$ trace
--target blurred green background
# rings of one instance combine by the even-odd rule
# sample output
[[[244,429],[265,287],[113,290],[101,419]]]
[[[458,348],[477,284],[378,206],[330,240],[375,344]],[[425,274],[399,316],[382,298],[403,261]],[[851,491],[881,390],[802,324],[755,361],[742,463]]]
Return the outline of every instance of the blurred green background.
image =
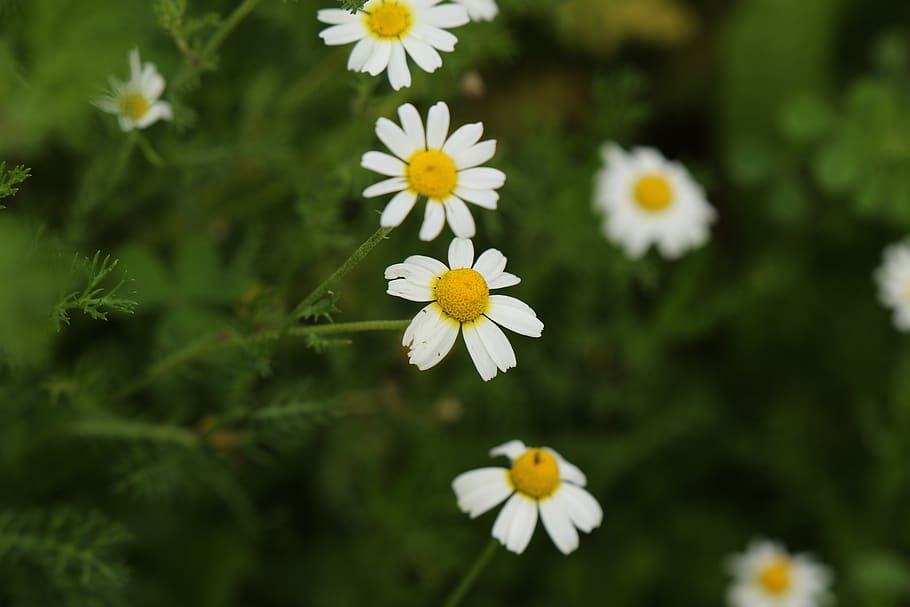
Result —
[[[910,232],[910,4],[884,0],[501,0],[497,20],[458,28],[459,44],[432,76],[412,67],[414,87],[393,93],[384,79],[345,71],[348,48],[324,47],[314,13],[334,2],[262,0],[201,69],[191,69],[179,46],[198,52],[238,2],[0,0],[0,160],[33,169],[0,217],[0,606],[438,605],[487,543],[495,513],[471,521],[457,509],[449,482],[464,470],[489,465],[488,448],[513,438],[551,446],[582,468],[605,513],[604,524],[564,558],[539,527],[526,554],[498,553],[465,605],[721,605],[727,582],[722,560],[760,534],[812,552],[836,572],[834,591],[841,604],[884,607],[910,604],[910,349],[878,304],[872,276],[884,246]],[[542,340],[511,336],[520,365],[485,385],[460,341],[442,365],[425,373],[408,366],[398,331],[224,346],[233,337],[279,328],[292,308],[376,229],[384,200],[364,200],[359,193],[377,177],[359,166],[361,153],[380,148],[372,125],[407,100],[424,112],[438,99],[449,102],[455,125],[481,120],[500,147],[491,165],[508,173],[498,213],[476,209],[478,250],[499,247],[523,282],[508,292],[532,305],[546,325]],[[654,146],[689,166],[720,213],[710,244],[671,264],[653,254],[635,263],[603,239],[591,207],[593,180],[604,141]],[[413,253],[444,257],[450,232],[429,244],[418,242],[419,214],[414,214],[335,288],[333,321],[411,318],[420,306],[387,296],[381,270]],[[134,140],[89,102],[104,92],[108,76],[127,77],[127,52],[135,46],[165,76],[176,119],[142,132],[166,163],[155,167]],[[92,280],[85,258],[120,260],[100,284],[106,294],[137,301],[134,313],[110,311],[106,322],[71,304]]]

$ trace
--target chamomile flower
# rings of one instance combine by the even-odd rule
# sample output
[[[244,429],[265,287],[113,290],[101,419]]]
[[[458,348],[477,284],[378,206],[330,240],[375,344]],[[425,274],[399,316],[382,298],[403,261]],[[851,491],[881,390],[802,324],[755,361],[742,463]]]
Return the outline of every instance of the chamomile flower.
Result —
[[[126,82],[122,82],[113,77],[110,78],[111,92],[96,102],[97,106],[105,112],[116,114],[122,130],[144,129],[159,120],[169,120],[173,117],[170,104],[159,99],[165,88],[165,81],[152,62],[141,63],[138,48],[129,53],[130,79]]]
[[[458,39],[446,29],[463,25],[469,22],[467,10],[458,4],[439,4],[441,0],[369,0],[358,13],[352,13],[343,9],[321,9],[317,15],[318,20],[331,25],[318,34],[328,46],[356,43],[348,59],[348,70],[368,73],[375,77],[387,69],[389,82],[394,90],[411,86],[411,76],[406,58],[406,54],[424,71],[433,72],[443,64],[438,51],[452,52]]]
[[[879,287],[879,297],[882,304],[893,309],[893,317],[895,326],[902,331],[910,331],[910,243],[899,243],[890,246],[885,250],[883,263],[876,272],[875,277]]]
[[[496,210],[499,196],[496,190],[504,184],[506,177],[503,172],[492,168],[479,166],[492,158],[496,150],[496,140],[479,141],[483,133],[483,123],[465,124],[448,136],[450,118],[449,107],[443,102],[437,102],[429,111],[425,130],[416,107],[408,103],[398,108],[401,126],[382,117],[376,123],[376,134],[395,156],[375,151],[368,152],[362,156],[362,167],[390,177],[365,189],[363,195],[369,198],[397,192],[387,205],[380,218],[380,225],[387,227],[399,226],[421,196],[427,199],[423,223],[419,235],[421,240],[430,241],[440,234],[446,221],[458,238],[472,238],[476,233],[475,221],[465,202]]]
[[[466,9],[471,20],[476,21],[491,21],[495,18],[499,11],[498,7],[495,0],[452,0]]]
[[[490,294],[491,290],[512,286],[520,282],[520,278],[504,271],[507,259],[497,249],[488,249],[474,262],[474,248],[471,240],[455,238],[448,249],[449,266],[431,257],[415,255],[385,269],[385,278],[389,281],[387,293],[410,301],[431,302],[419,312],[405,331],[402,344],[409,349],[409,362],[424,371],[439,363],[452,348],[460,331],[476,368],[484,382],[492,379],[500,371],[505,372],[518,364],[511,344],[499,325],[526,336],[540,337],[544,326],[531,308],[518,299],[504,295]]]
[[[547,447],[530,448],[520,441],[513,440],[490,450],[491,457],[506,456],[512,461],[510,468],[490,467],[473,470],[459,475],[452,484],[460,509],[475,518],[509,498],[497,517],[491,534],[509,550],[518,554],[522,553],[528,545],[537,524],[538,514],[547,532],[558,549],[564,554],[572,553],[579,545],[577,529],[587,533],[600,526],[603,516],[601,507],[592,495],[585,490],[586,477],[578,468]]]
[[[603,231],[609,240],[623,248],[628,256],[634,258],[642,256],[653,243],[665,258],[677,258],[688,250],[704,244],[709,236],[709,225],[716,219],[716,211],[709,204],[702,189],[683,166],[665,159],[657,150],[650,148],[636,148],[627,153],[616,145],[608,144],[601,149],[605,165],[597,176],[595,194],[595,208],[604,214]]]
[[[745,553],[730,557],[729,568],[734,578],[728,593],[728,604],[732,607],[815,607],[824,603],[830,596],[828,589],[832,578],[828,569],[805,555],[799,554],[792,555],[781,545],[765,540],[752,541]]]

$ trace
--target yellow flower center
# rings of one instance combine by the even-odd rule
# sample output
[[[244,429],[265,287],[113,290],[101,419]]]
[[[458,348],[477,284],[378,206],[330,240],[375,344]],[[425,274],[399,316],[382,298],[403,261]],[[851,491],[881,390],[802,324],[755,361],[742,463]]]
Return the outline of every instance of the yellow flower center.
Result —
[[[452,194],[457,184],[457,172],[454,161],[447,153],[437,150],[419,151],[410,158],[406,171],[406,177],[412,189],[418,193],[432,199],[443,200]]]
[[[759,584],[767,593],[778,596],[787,592],[791,585],[791,580],[792,576],[791,569],[792,568],[790,560],[785,557],[779,557],[773,561],[759,573],[758,580]]]
[[[365,19],[368,30],[376,37],[380,39],[396,39],[406,34],[413,24],[413,15],[409,5],[386,1],[369,9],[369,12],[365,12]]]
[[[435,287],[435,295],[437,303],[447,315],[462,322],[473,321],[486,311],[489,299],[489,288],[483,276],[474,269],[466,269],[449,270],[439,278]]]
[[[634,197],[635,201],[640,207],[646,211],[655,213],[663,211],[672,204],[673,196],[673,192],[671,187],[667,180],[660,175],[652,174],[640,178],[634,188]]]
[[[510,471],[510,478],[516,490],[526,495],[537,499],[550,496],[560,484],[558,463],[552,454],[543,449],[537,448],[531,448],[515,460]]]
[[[146,114],[150,106],[149,102],[145,96],[140,93],[129,93],[121,97],[120,102],[120,109],[122,114],[134,120],[139,120]]]

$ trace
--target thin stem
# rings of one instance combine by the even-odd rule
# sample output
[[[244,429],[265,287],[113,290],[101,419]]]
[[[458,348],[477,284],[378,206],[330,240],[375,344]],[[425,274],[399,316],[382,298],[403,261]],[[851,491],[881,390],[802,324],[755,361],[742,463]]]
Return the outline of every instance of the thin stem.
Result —
[[[499,546],[497,540],[492,539],[457,586],[448,597],[442,607],[454,607],[460,603],[463,598],[471,588],[479,575],[489,563]]]
[[[231,32],[256,6],[260,0],[244,0],[214,33],[206,44],[202,51],[202,57],[206,59],[217,50]]]
[[[127,386],[117,394],[117,398],[123,398],[135,393],[171,371],[189,362],[213,353],[279,339],[283,335],[302,337],[371,331],[398,330],[406,328],[411,320],[378,320],[291,327],[290,329],[264,331],[247,335],[240,335],[230,331],[220,331],[202,338],[152,365],[142,377]]]
[[[138,131],[134,130],[132,133],[132,137],[137,143],[148,161],[157,167],[161,167],[165,165],[164,159],[156,152],[151,144],[145,136]]]

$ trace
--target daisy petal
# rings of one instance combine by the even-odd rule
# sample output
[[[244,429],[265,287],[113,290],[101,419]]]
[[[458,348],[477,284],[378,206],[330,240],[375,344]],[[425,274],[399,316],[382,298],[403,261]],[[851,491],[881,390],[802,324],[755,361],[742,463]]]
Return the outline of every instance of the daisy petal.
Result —
[[[361,72],[372,54],[375,46],[374,39],[367,37],[360,40],[353,48],[348,59],[347,66],[347,70]]]
[[[514,332],[531,337],[541,337],[544,326],[531,308],[516,298],[503,295],[491,295],[486,316],[500,325]]]
[[[406,160],[412,156],[415,152],[422,148],[414,146],[412,141],[399,126],[390,120],[384,117],[378,119],[376,125],[376,132],[377,136],[386,146],[391,151],[401,159]]]
[[[495,323],[485,318],[481,318],[473,322],[484,346],[500,371],[505,372],[517,365],[516,357],[513,349],[507,337]]]
[[[587,533],[601,525],[603,514],[601,507],[593,496],[585,490],[572,484],[562,484],[554,496],[564,505],[572,523],[581,530]]]
[[[517,276],[507,272],[502,272],[497,278],[488,282],[488,288],[492,290],[504,288],[519,284],[522,280]]]
[[[502,273],[506,266],[507,260],[505,256],[497,249],[486,249],[478,258],[473,267],[473,269],[480,273],[488,283],[496,279]]]
[[[434,201],[428,201],[426,205],[425,217],[419,235],[420,240],[425,241],[430,241],[436,238],[441,232],[445,224],[445,211],[442,204]]]
[[[432,271],[422,265],[406,262],[391,265],[385,269],[384,278],[387,280],[404,279],[416,285],[431,288],[435,285],[437,275]]]
[[[451,196],[444,201],[447,221],[457,237],[462,238],[472,238],[476,232],[476,226],[473,217],[464,202],[455,196]]]
[[[490,450],[489,455],[492,457],[501,456],[505,456],[513,461],[526,452],[528,448],[521,440],[512,440]]]
[[[380,219],[380,225],[383,227],[395,227],[401,224],[404,219],[411,210],[416,202],[417,198],[416,194],[408,190],[405,190],[400,192],[388,203],[383,212]]]
[[[392,44],[388,70],[388,76],[390,84],[395,91],[410,86],[412,81],[410,72],[407,63],[404,47],[400,44]]]
[[[462,326],[463,337],[468,350],[477,370],[483,381],[488,381],[494,378],[497,374],[497,366],[484,344],[477,328],[475,322],[464,322]]]
[[[410,36],[402,39],[402,43],[408,54],[420,68],[426,72],[431,73],[443,65],[442,59],[438,52],[429,44],[414,36]]]
[[[448,251],[449,268],[453,270],[472,267],[474,256],[474,248],[471,240],[462,238],[454,238],[450,244]]]
[[[405,163],[401,160],[390,155],[381,152],[371,151],[363,155],[361,163],[362,167],[384,175],[395,177],[403,177],[405,174]]]
[[[447,140],[443,146],[442,150],[453,157],[468,150],[478,142],[483,133],[483,126],[481,122],[464,125],[455,130]]]
[[[504,545],[508,542],[508,533],[516,514],[521,506],[519,502],[527,500],[516,493],[507,502],[497,516],[492,531],[492,536]]]
[[[412,36],[443,52],[453,52],[457,41],[457,37],[446,30],[437,27],[422,23],[415,23],[412,28],[411,32]]]
[[[577,485],[583,487],[587,484],[587,479],[583,472],[576,466],[569,462],[553,449],[545,448],[557,461],[560,479],[568,481]]]
[[[464,187],[478,189],[493,189],[501,187],[505,183],[506,177],[504,173],[500,170],[486,167],[479,167],[459,171],[458,176],[458,185]]]
[[[553,496],[549,499],[544,499],[539,502],[541,520],[544,527],[554,543],[563,554],[569,554],[578,548],[579,542],[578,534],[564,505]]]
[[[398,192],[408,188],[407,182],[402,177],[395,177],[379,182],[368,187],[363,191],[362,196],[366,198],[370,198],[380,196],[394,192]]]
[[[349,44],[362,39],[366,36],[364,29],[360,24],[354,23],[345,23],[347,24],[334,25],[323,30],[318,34],[322,38],[326,45],[332,46]]]
[[[391,56],[393,43],[383,40],[375,42],[373,52],[365,64],[362,70],[373,76],[378,75],[388,67]]]
[[[426,148],[426,143],[424,129],[420,115],[416,108],[411,103],[406,103],[399,107],[398,111],[403,130],[411,142],[412,149],[418,150]]]
[[[431,107],[428,114],[426,138],[427,140],[427,147],[431,149],[441,149],[445,141],[449,126],[450,120],[449,108],[445,102],[438,102]]]
[[[496,149],[496,140],[488,140],[477,144],[453,156],[458,170],[474,167],[478,166],[488,161],[495,155]]]
[[[441,6],[436,6],[429,9],[420,11],[420,18],[423,23],[440,28],[449,28],[458,27],[467,24],[470,20],[464,7],[452,4],[446,4]]]
[[[454,194],[467,202],[472,203],[487,209],[495,210],[497,207],[499,195],[495,190],[489,189],[478,190],[459,186],[455,190]]]
[[[519,504],[513,517],[509,530],[506,545],[507,549],[517,554],[521,554],[526,548],[529,543],[535,529],[537,523],[538,513],[538,505],[536,501],[522,496],[516,493],[520,500]]]
[[[360,16],[343,9],[334,9],[322,9],[317,12],[317,18],[320,22],[333,25],[350,23],[359,21]]]
[[[143,117],[135,123],[137,128],[144,128],[159,120],[170,120],[172,117],[172,110],[169,103],[162,101],[158,101],[151,105]]]
[[[488,467],[463,473],[454,479],[452,486],[458,500],[458,507],[469,514],[471,518],[475,518],[505,500],[514,490],[508,481],[508,469]]]
[[[413,255],[405,259],[405,263],[421,266],[433,273],[435,276],[439,276],[450,269],[443,263],[433,258],[419,255]]]
[[[419,286],[413,282],[402,278],[402,279],[391,280],[388,285],[387,294],[411,301],[418,302],[429,302],[434,300],[435,296],[433,290],[424,286]]]

